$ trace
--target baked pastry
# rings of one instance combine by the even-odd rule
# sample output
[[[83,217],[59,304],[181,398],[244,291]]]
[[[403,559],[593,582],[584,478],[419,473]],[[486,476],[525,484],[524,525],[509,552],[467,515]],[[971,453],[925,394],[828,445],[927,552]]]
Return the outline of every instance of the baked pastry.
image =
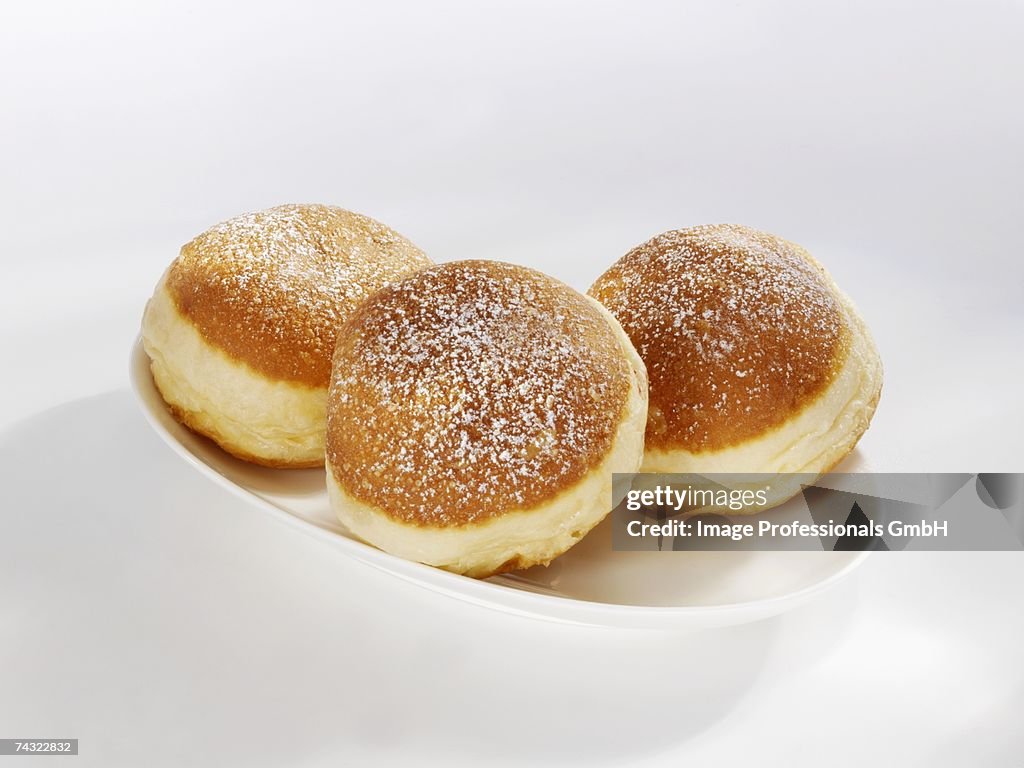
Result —
[[[339,331],[327,408],[327,470],[330,499],[338,518],[358,537],[393,554],[475,577],[546,563],[573,545],[612,509],[612,472],[635,472],[641,463],[647,400],[645,367],[617,322],[598,303],[540,272],[490,260],[440,264],[392,284],[365,301]]]
[[[631,250],[596,281],[589,292],[617,317],[646,364],[650,381],[650,401],[643,472],[665,473],[825,473],[850,452],[868,426],[880,395],[882,370],[877,350],[860,315],[821,265],[802,248],[777,236],[736,225],[710,225],[666,232]]]
[[[143,314],[142,336],[156,386],[178,420],[240,458],[273,467],[307,467],[323,465],[327,384],[338,327],[367,296],[391,281],[432,263],[406,238],[370,218],[335,207],[320,205],[286,205],[240,216],[216,225],[186,244],[161,279]]]

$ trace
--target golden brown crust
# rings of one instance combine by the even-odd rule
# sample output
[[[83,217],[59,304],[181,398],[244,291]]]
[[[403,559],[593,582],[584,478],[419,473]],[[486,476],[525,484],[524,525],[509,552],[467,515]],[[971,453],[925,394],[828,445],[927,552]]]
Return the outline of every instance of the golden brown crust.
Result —
[[[474,578],[485,579],[493,576],[527,569],[536,565],[548,565],[550,560],[542,562],[536,562],[524,559],[517,555],[507,560],[492,570],[475,573],[473,574]]]
[[[708,225],[663,233],[630,251],[595,282],[590,291],[622,324],[647,366],[650,383],[650,407],[646,440],[648,446],[664,449],[680,448],[693,452],[713,451],[740,444],[788,421],[827,388],[845,362],[850,337],[842,304],[825,272],[803,249],[781,238],[738,225]]]
[[[575,483],[602,460],[611,447],[632,383],[631,369],[614,331],[597,306],[567,286],[539,272],[499,262],[471,261],[438,265],[393,284],[369,298],[340,330],[328,400],[327,461],[343,491],[403,523],[454,528],[536,505]]]
[[[320,205],[285,205],[255,213],[246,214],[214,226],[185,245],[167,274],[167,287],[180,313],[191,321],[204,338],[230,356],[270,378],[317,387],[327,386],[337,328],[362,300],[387,283],[430,264],[429,259],[407,239],[373,219],[336,207]]]

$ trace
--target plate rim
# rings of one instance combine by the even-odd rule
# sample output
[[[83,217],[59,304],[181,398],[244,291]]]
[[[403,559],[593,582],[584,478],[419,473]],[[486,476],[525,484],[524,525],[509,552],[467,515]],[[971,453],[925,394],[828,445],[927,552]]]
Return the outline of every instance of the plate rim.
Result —
[[[866,550],[859,553],[838,570],[819,581],[786,594],[747,601],[697,606],[668,606],[607,603],[566,596],[556,596],[472,578],[392,555],[357,539],[343,536],[309,522],[231,480],[192,452],[167,429],[150,407],[149,390],[156,390],[140,334],[135,337],[129,356],[129,379],[132,392],[148,424],[175,453],[198,471],[235,495],[271,513],[278,521],[319,540],[339,546],[356,561],[417,586],[492,610],[543,620],[579,625],[631,628],[702,628],[747,623],[783,613],[838,583],[863,564],[872,553]]]

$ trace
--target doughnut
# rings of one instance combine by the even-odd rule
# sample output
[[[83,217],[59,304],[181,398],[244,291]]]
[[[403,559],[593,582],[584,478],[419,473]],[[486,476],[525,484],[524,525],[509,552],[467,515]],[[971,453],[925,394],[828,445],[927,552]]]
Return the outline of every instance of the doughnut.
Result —
[[[880,395],[883,369],[871,335],[851,301],[841,292],[824,268],[803,248],[774,235],[737,225],[707,225],[666,232],[632,249],[597,280],[588,291],[618,319],[647,366],[650,390],[643,473],[790,473],[823,474],[850,453],[870,423]],[[776,494],[772,504],[785,500]]]
[[[327,388],[338,326],[371,294],[388,283],[432,263],[414,244],[374,219],[336,207],[321,205],[284,205],[221,222],[187,243],[162,277],[145,309],[141,340],[150,359],[154,383],[175,417],[192,430],[208,437],[236,457],[270,467],[310,467],[323,465]]]
[[[642,362],[619,324],[600,304],[540,272],[500,262],[463,260],[425,269],[386,287],[365,301],[339,330],[327,405],[326,461],[330,501],[339,520],[357,537],[392,554],[477,578],[546,563],[575,544],[612,509],[612,472],[635,473],[642,461],[647,402],[646,374]]]

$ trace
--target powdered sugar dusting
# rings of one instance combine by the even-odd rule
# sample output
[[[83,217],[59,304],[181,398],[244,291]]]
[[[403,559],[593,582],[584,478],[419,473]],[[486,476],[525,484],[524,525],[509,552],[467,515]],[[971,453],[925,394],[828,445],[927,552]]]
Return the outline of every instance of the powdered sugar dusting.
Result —
[[[590,292],[618,318],[647,365],[651,388],[648,443],[697,450],[718,448],[744,440],[786,420],[803,402],[829,384],[845,346],[845,317],[829,278],[800,248],[778,237],[738,225],[708,225],[663,233],[632,250],[596,282]]]
[[[335,207],[320,205],[286,205],[239,216],[214,226],[184,246],[169,275],[168,283],[179,307],[211,341],[258,370],[277,378],[326,387],[337,328],[370,293],[430,262],[422,252],[396,232],[370,218]]]
[[[603,458],[611,444],[631,383],[627,361],[608,322],[583,296],[541,273],[498,262],[470,261],[439,265],[390,286],[367,301],[340,331],[329,398],[327,452],[333,472],[349,493],[405,522],[443,526],[460,525],[536,504],[582,476]]]

